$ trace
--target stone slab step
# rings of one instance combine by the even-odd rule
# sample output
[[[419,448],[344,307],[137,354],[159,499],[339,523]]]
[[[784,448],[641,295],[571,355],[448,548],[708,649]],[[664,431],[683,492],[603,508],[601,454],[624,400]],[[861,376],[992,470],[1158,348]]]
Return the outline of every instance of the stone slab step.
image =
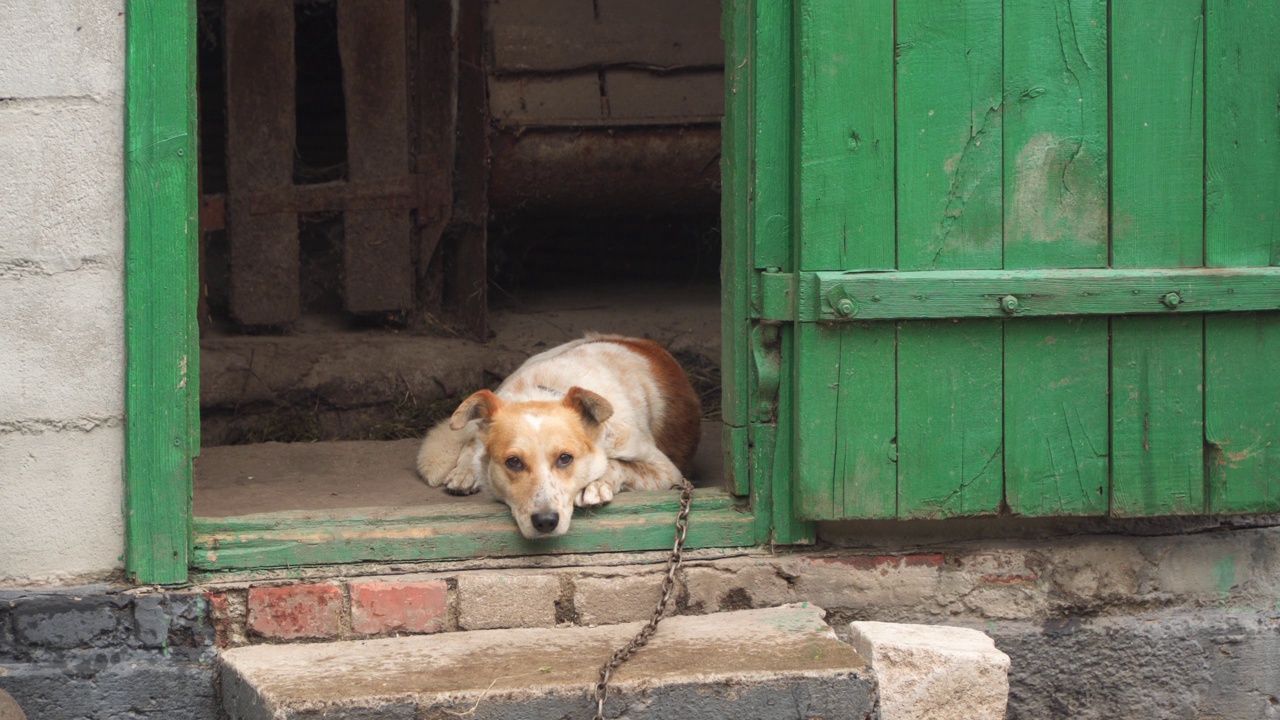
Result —
[[[641,623],[596,627],[494,630],[318,644],[260,645],[227,650],[222,655],[223,704],[231,720],[295,720],[318,718],[484,719],[529,720],[593,717],[594,705],[588,696],[602,662],[641,627]],[[823,622],[824,610],[803,602],[778,608],[665,618],[652,642],[616,673],[604,715],[610,718],[657,718],[761,720],[772,718],[865,719],[875,712],[875,683],[864,660]]]

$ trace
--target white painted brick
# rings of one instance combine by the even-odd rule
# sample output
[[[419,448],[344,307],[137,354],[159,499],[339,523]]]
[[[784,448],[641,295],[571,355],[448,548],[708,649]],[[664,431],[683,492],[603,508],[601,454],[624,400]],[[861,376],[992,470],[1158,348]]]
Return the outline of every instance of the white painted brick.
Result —
[[[556,576],[539,574],[506,573],[498,575],[482,574],[463,574],[457,578],[458,620],[459,629],[468,630],[510,628],[549,627],[556,625],[556,612],[555,603],[560,594],[560,582]]]
[[[95,418],[118,417],[123,413],[124,372],[123,279],[119,271],[85,270],[55,275],[0,279],[0,392],[0,428],[15,422],[75,420],[86,417]]]
[[[878,683],[881,705],[881,720],[1001,720],[1005,717],[1009,691],[1008,674],[1010,666],[1009,657],[997,649],[989,636],[977,630],[955,627],[874,622],[852,622],[850,626],[853,647],[870,663]]]
[[[19,275],[52,274],[82,268],[85,264],[112,267],[122,266],[124,243],[123,110],[118,98],[108,101],[78,100],[43,100],[0,103],[0,196],[0,279]]]
[[[0,0],[0,97],[23,98],[117,94],[123,92],[125,56],[124,0]]]
[[[122,482],[123,428],[121,422],[86,432],[0,433],[0,558],[0,585],[30,582],[99,578],[120,567],[123,548]]]

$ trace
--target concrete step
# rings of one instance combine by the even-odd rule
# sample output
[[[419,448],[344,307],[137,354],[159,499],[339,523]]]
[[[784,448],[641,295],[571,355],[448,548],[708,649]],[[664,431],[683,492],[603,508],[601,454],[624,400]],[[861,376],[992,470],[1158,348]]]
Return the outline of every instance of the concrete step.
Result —
[[[475,631],[422,636],[317,644],[261,645],[228,650],[222,654],[223,703],[231,720],[296,720],[317,718],[527,720],[593,717],[594,703],[588,698],[601,663],[634,635],[642,623],[613,626]],[[665,618],[652,642],[616,673],[604,716],[632,720],[656,718],[759,720],[774,718],[866,719],[875,713],[875,683],[863,659],[823,622],[824,610],[804,603],[768,609]]]

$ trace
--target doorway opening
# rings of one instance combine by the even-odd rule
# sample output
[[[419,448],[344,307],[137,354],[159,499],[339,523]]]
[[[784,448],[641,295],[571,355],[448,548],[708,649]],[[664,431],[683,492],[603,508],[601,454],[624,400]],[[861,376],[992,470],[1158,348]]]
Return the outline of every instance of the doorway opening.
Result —
[[[673,351],[701,395],[705,423],[693,481],[701,487],[720,487],[720,128],[724,89],[719,1],[627,0],[581,4],[574,12],[543,0],[287,0],[247,3],[237,0],[199,1],[201,452],[194,467],[194,514],[205,519],[264,513],[493,502],[480,496],[455,498],[418,480],[412,464],[422,435],[475,389],[493,387],[530,355],[593,331],[650,337]]]

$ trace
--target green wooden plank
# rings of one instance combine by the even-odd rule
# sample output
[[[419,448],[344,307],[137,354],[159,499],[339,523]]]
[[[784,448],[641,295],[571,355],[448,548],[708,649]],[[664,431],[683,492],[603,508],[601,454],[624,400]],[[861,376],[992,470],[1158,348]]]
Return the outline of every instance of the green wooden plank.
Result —
[[[1000,317],[1020,318],[1089,315],[1243,312],[1280,309],[1280,268],[1101,269],[1055,270],[976,270],[862,273],[828,272],[781,274],[763,288],[796,293],[795,302],[766,299],[762,306],[776,314],[766,317],[811,322]],[[852,304],[852,315],[843,315],[837,305],[847,298]],[[1016,300],[1016,305],[1007,304],[1009,296]]]
[[[1104,515],[1108,508],[1109,449],[1107,396],[1109,360],[1108,323],[1104,318],[1038,319],[1007,323],[1004,328],[1005,456],[1006,500],[1014,515]]]
[[[797,516],[814,520],[892,518],[897,512],[897,474],[893,445],[896,425],[894,368],[896,351],[892,326],[871,327],[865,324],[803,324],[796,329],[802,346],[824,350],[804,365],[804,375],[797,388],[800,406],[809,409],[797,415]]]
[[[1105,0],[1006,0],[1004,4],[1005,153],[1004,162],[1004,265],[1005,269],[1105,267],[1108,254],[1108,149],[1107,24]],[[1109,328],[1105,319],[1083,320],[1037,320],[1004,324],[1006,502],[1013,513],[1033,516],[1106,514],[1108,498]],[[1040,297],[1019,302],[1036,308]]]
[[[1111,5],[1112,153],[1112,266],[1117,267],[1193,267],[1203,265],[1204,161],[1204,28],[1202,0],[1140,0]],[[1203,317],[1197,316],[1153,318],[1116,318],[1112,320],[1112,515],[1130,516],[1204,512],[1203,415]]]
[[[1205,513],[1205,467],[1202,460],[1204,407],[1201,391],[1202,373],[1203,321],[1197,316],[1170,318],[1117,317],[1112,320],[1112,469],[1110,510],[1113,516],[1145,516],[1179,514]]]
[[[1211,266],[1280,265],[1280,139],[1275,94],[1280,85],[1280,53],[1276,52],[1275,38],[1280,35],[1280,7],[1273,2],[1226,0],[1210,4],[1207,21],[1206,120],[1206,264]],[[1209,472],[1209,508],[1214,513],[1273,512],[1280,510],[1280,372],[1280,316],[1274,313],[1205,318],[1206,373],[1205,394],[1207,467]]]
[[[900,0],[896,3],[897,187],[898,268],[908,270],[951,268],[997,268],[1001,266],[1002,218],[1002,133],[1001,0],[970,0],[966,2],[938,2],[934,0]],[[877,267],[867,263],[840,266],[847,269]],[[851,12],[862,10],[862,4],[848,3]]]
[[[1280,5],[1271,0],[1218,0],[1209,4],[1207,27],[1208,57],[1206,101],[1206,266],[1223,267],[1280,265],[1280,102],[1276,97],[1280,82]]]
[[[1280,314],[1270,313],[1262,315],[1227,316],[1207,319],[1205,329],[1206,363],[1205,398],[1207,461],[1209,476],[1209,511],[1215,513],[1275,512],[1280,509],[1280,371]]]
[[[1006,105],[1003,119],[1005,208],[1004,268],[1049,268],[1106,267],[1108,255],[1108,162],[1107,27],[1105,0],[1004,0],[1004,70]]]
[[[1112,264],[1116,267],[1194,267],[1203,265],[1204,58],[1202,0],[1128,0],[1111,5],[1112,167]]]
[[[894,161],[893,4],[886,0],[857,4],[833,0],[805,0],[799,4],[799,156],[795,179],[799,209],[798,264],[801,269],[893,268],[895,260]],[[794,444],[793,488],[797,515],[811,520],[883,516],[895,506],[896,469],[887,460],[888,444],[895,433],[893,327],[828,332],[808,326],[795,331],[795,413],[790,429]]]
[[[127,218],[125,311],[126,329],[125,565],[130,578],[139,583],[185,583],[190,546],[191,470],[193,405],[197,402],[195,343],[196,154],[195,109],[195,4],[129,0],[126,10],[126,50],[125,185]]]
[[[898,513],[900,518],[936,518],[997,513],[1003,494],[1001,327],[996,321],[964,321],[926,321],[902,322],[899,331],[898,368]]]
[[[828,270],[894,267],[894,152],[893,3],[886,0],[858,3],[841,0],[802,0],[798,3],[800,43],[797,84],[799,88],[799,158],[797,171],[798,223],[798,265],[800,270]]]
[[[749,293],[752,272],[749,267],[750,206],[747,202],[751,163],[750,68],[750,3],[745,0],[731,0],[725,4],[722,19],[722,34],[726,47],[725,96],[725,113],[722,125],[722,224],[721,285],[722,386],[721,413],[723,424],[724,471],[726,484],[736,495],[748,495],[750,487],[746,449],[747,426],[749,419],[748,377],[750,316]]]
[[[579,511],[570,535],[531,542],[518,533],[505,506],[480,502],[462,511],[458,507],[395,509],[369,508],[327,513],[293,512],[220,519],[202,518],[196,522],[194,565],[207,571],[400,560],[423,560],[472,557],[478,555],[526,555],[571,552],[603,552],[669,549],[673,541],[678,499],[675,493],[629,493],[621,496],[609,506],[595,511]],[[742,510],[722,490],[697,490],[689,522],[688,547],[720,547],[752,544],[755,518]]]
[[[750,191],[752,246],[752,267],[788,270],[793,264],[792,189],[794,134],[796,94],[793,89],[793,10],[791,4],[751,0],[749,16],[753,24],[751,31],[751,62],[745,67],[750,71],[748,91],[751,97],[749,141],[751,145],[751,186]]]

